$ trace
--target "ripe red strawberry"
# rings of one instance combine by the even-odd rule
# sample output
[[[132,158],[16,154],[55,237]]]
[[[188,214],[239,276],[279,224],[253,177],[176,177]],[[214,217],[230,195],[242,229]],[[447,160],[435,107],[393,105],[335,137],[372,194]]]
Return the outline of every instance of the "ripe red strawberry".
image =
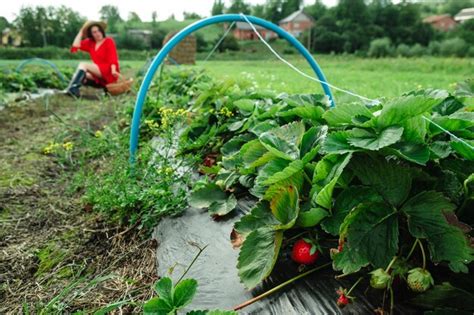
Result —
[[[305,239],[300,239],[294,244],[291,257],[297,263],[306,265],[310,265],[315,263],[319,256],[319,251],[317,246],[309,240]]]
[[[344,294],[341,294],[338,299],[337,301],[337,305],[342,308],[349,304],[350,302],[349,298]]]

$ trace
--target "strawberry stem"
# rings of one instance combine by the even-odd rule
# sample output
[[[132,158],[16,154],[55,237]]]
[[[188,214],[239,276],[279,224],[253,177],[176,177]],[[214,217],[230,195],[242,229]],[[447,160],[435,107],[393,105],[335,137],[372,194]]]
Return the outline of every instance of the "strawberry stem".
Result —
[[[391,261],[385,270],[386,273],[388,273],[388,272],[391,268],[398,258],[396,255]]]
[[[190,269],[202,253],[208,246],[209,245],[206,245],[203,247],[202,248],[196,244],[191,244],[191,245],[196,247],[200,250],[199,251],[195,256],[191,263],[189,264],[187,268],[178,280],[175,285],[176,286],[185,276],[189,271]]]
[[[423,270],[425,270],[426,266],[426,257],[424,247],[422,243],[418,238],[417,241],[418,239],[418,244],[419,244],[422,255],[423,263]]]
[[[410,250],[407,256],[407,261],[409,260],[414,251],[416,247],[418,242],[418,237],[414,242],[411,249]]]
[[[241,304],[240,304],[233,308],[234,312],[242,309],[270,295],[275,292],[296,281],[304,277],[329,266],[333,263],[330,262],[323,265],[314,268],[308,271],[294,277],[269,290],[265,292],[258,296],[248,300]]]
[[[349,290],[346,295],[349,296],[350,294],[355,288],[363,279],[363,277],[360,277]]]

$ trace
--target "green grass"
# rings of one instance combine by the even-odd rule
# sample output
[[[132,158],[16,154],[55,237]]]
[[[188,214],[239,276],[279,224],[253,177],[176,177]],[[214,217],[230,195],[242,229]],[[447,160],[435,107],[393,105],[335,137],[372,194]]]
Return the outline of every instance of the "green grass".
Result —
[[[337,86],[371,98],[388,97],[398,96],[402,93],[413,89],[430,87],[434,88],[453,89],[453,83],[461,81],[474,76],[474,59],[434,58],[404,59],[400,58],[380,59],[366,59],[347,56],[315,56],[329,83]],[[260,88],[271,88],[281,92],[294,93],[318,93],[322,91],[320,84],[303,77],[279,61],[213,61],[206,63],[198,63],[198,65],[208,70],[213,76],[222,77],[247,77],[256,82]],[[311,68],[300,58],[295,57],[290,61],[306,73],[312,74]],[[336,98],[342,102],[352,98],[335,91]]]
[[[397,96],[404,92],[419,88],[433,88],[452,89],[454,83],[473,77],[474,69],[474,58],[464,58],[466,59],[428,57],[407,59],[403,58],[371,59],[351,56],[342,56],[318,55],[314,56],[323,70],[329,82],[337,86],[371,98],[390,97]],[[295,93],[322,93],[320,84],[303,77],[278,60],[272,59],[266,60],[232,60],[226,61],[220,60],[198,61],[197,66],[208,70],[211,75],[220,78],[242,78],[254,81],[259,88],[276,90],[280,92]],[[288,59],[306,73],[312,74],[311,70],[305,60],[301,56],[291,55]],[[145,61],[122,61],[122,68],[140,69],[146,62]],[[52,60],[59,66],[74,66],[79,62],[75,60]],[[352,100],[354,98],[338,92],[334,92],[338,101]],[[13,66],[20,61],[14,60],[0,60],[0,66],[5,65]]]

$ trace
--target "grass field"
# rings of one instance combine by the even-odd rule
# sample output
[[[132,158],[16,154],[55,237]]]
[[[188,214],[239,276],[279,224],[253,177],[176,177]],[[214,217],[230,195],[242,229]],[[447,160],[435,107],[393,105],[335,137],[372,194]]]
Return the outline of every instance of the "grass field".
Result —
[[[359,58],[351,56],[325,56],[315,56],[330,83],[340,87],[371,98],[390,97],[397,96],[404,92],[419,88],[435,88],[452,89],[455,83],[474,76],[474,59],[442,58],[427,57],[410,59],[400,58],[375,59]],[[259,88],[276,90],[280,92],[295,93],[321,93],[322,90],[320,84],[303,77],[278,60],[268,59],[269,60],[247,61],[243,60],[231,61],[198,61],[196,67],[206,69],[213,76],[223,78],[230,78],[250,80],[256,82]],[[127,69],[132,74],[144,66],[145,61],[122,61],[122,68]],[[311,69],[301,57],[291,56],[290,61],[305,72],[311,74]],[[74,66],[79,61],[73,60],[52,60],[59,66]],[[346,96],[339,92],[335,92],[337,100],[342,101],[352,100],[351,96]],[[14,60],[0,60],[0,66],[5,65],[13,66],[20,61]]]

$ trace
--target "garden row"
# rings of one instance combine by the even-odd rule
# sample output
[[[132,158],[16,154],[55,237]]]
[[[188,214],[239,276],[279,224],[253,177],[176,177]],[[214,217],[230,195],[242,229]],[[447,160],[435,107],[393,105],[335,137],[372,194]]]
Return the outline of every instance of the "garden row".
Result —
[[[68,83],[61,80],[61,79],[55,71],[51,69],[43,69],[45,68],[37,69],[33,68],[20,72],[15,71],[12,69],[6,68],[0,70],[0,91],[5,93],[18,92],[36,92],[38,88],[64,89]],[[72,77],[73,68],[68,67],[59,69],[66,79]]]
[[[270,275],[278,259],[282,259],[280,249],[284,241],[294,242],[298,248],[307,247],[307,253],[293,260],[305,264],[317,264],[318,256],[330,257],[334,271],[343,275],[356,274],[370,282],[373,290],[379,290],[393,302],[400,295],[425,308],[451,307],[472,311],[472,288],[456,273],[468,273],[474,256],[469,233],[474,222],[473,204],[474,194],[474,122],[473,81],[459,83],[453,94],[443,90],[416,90],[374,106],[357,103],[344,103],[330,109],[327,97],[319,95],[290,95],[258,90],[249,82],[215,81],[202,72],[179,71],[164,73],[145,107],[142,139],[161,138],[166,144],[178,139],[175,157],[190,161],[200,160],[199,172],[205,176],[194,184],[166,158],[158,161],[147,154],[141,165],[155,169],[161,176],[171,178],[172,188],[160,187],[160,194],[171,200],[174,193],[179,192],[181,200],[188,184],[193,186],[187,202],[192,206],[208,209],[213,218],[225,216],[236,209],[239,198],[252,196],[256,203],[255,207],[235,224],[234,232],[242,242],[237,267],[242,283],[249,289],[256,287]],[[339,304],[349,304],[352,298],[346,290],[339,290]],[[154,189],[154,197],[147,201],[162,204]],[[151,206],[155,219],[159,217],[159,210]],[[448,301],[447,296],[457,297]]]

